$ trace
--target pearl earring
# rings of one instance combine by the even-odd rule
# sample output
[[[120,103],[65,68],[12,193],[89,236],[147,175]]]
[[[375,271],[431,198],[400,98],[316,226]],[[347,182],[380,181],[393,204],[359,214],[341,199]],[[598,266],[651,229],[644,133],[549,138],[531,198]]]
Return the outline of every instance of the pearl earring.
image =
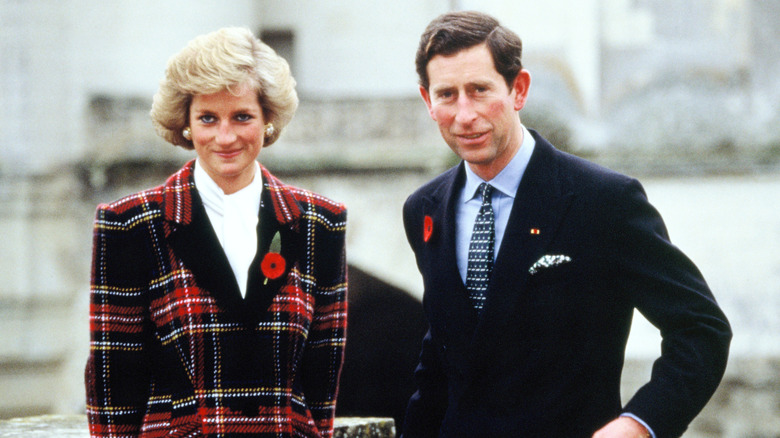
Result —
[[[191,128],[189,127],[187,127],[182,130],[182,136],[187,140],[191,140],[192,138],[191,132]]]
[[[274,135],[275,131],[274,125],[271,123],[267,123],[269,124],[266,124],[264,133],[266,138],[269,138]]]

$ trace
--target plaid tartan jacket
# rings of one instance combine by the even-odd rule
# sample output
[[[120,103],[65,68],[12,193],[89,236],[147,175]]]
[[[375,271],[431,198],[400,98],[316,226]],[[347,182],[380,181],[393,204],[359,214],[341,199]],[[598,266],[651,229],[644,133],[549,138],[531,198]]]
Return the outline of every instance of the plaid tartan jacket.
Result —
[[[193,181],[193,159],[162,185],[98,207],[95,221],[90,306],[90,350],[85,373],[89,427],[92,437],[240,437],[331,437],[339,377],[342,365],[347,323],[347,290],[345,248],[346,211],[344,206],[313,193],[285,185],[261,167],[264,186],[260,219],[257,257],[251,265],[246,298],[242,297],[225,255],[212,228]],[[277,231],[280,235],[285,271],[279,278],[265,278],[259,265]]]

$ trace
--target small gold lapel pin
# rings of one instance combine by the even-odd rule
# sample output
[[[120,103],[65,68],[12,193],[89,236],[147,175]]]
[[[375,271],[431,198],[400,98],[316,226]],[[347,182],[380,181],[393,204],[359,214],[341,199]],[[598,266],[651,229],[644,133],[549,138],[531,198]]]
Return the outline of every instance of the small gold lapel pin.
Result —
[[[540,234],[540,230],[537,228],[531,228],[530,230],[530,234],[533,235],[538,235]]]

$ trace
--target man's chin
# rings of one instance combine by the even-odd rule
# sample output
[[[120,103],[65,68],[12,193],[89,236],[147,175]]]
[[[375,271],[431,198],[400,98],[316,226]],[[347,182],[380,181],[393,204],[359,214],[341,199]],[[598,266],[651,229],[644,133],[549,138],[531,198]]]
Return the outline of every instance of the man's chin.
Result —
[[[460,154],[458,154],[460,158],[470,164],[480,166],[488,165],[492,162],[493,158],[492,156],[486,153],[487,152],[483,150],[463,151],[462,149]]]

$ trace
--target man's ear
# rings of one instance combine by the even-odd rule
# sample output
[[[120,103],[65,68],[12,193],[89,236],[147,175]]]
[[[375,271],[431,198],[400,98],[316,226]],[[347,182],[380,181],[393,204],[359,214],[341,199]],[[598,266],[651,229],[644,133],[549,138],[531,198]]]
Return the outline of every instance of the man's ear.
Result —
[[[513,90],[515,93],[515,98],[514,107],[515,111],[521,110],[525,105],[531,82],[531,77],[530,72],[522,68],[518,73],[513,83]]]
[[[426,105],[427,106],[430,117],[435,121],[436,119],[432,110],[432,106],[430,96],[427,89],[423,86],[419,86],[419,90],[420,94]]]

